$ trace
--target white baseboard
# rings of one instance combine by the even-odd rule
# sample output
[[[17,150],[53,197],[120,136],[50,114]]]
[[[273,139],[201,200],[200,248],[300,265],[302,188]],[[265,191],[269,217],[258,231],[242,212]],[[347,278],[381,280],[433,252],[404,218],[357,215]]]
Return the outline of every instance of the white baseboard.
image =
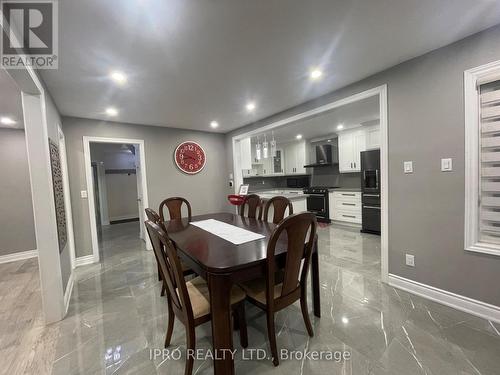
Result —
[[[86,265],[94,263],[94,256],[92,255],[86,255],[88,256],[77,257],[75,260],[75,267],[83,266]]]
[[[38,250],[30,250],[28,251],[17,252],[10,254],[0,256],[0,264],[5,263],[11,262],[28,259],[31,258],[38,257]]]
[[[467,313],[489,320],[500,323],[500,307],[447,291],[440,289],[405,278],[393,274],[389,274],[389,285],[420,296]]]
[[[109,218],[109,222],[122,220],[137,219],[139,218],[138,214],[136,213],[132,214],[119,216]]]
[[[74,284],[74,273],[73,271],[70,275],[65,291],[64,296],[64,300],[65,314],[67,313],[72,292]]]

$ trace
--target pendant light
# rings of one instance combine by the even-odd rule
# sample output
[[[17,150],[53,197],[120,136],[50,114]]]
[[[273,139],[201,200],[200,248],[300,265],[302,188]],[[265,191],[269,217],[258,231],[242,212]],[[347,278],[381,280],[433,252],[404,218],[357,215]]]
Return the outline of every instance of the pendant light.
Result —
[[[269,147],[266,136],[264,133],[264,141],[262,146],[263,152],[263,158],[266,159],[269,157],[269,150],[268,145]]]
[[[273,157],[273,158],[277,156],[277,152],[276,142],[274,138],[274,133],[272,130],[271,150],[271,157]]]
[[[256,160],[260,161],[261,159],[261,146],[258,135],[257,137],[256,150]]]

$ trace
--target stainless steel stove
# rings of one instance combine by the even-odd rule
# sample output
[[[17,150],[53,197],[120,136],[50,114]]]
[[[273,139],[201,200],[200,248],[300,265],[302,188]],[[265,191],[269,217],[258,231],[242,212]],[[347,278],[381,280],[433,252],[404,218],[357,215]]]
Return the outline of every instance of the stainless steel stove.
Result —
[[[307,201],[307,210],[315,214],[318,221],[330,223],[329,206],[329,189],[333,188],[335,187],[321,186],[311,186],[303,189],[304,194],[308,194]]]

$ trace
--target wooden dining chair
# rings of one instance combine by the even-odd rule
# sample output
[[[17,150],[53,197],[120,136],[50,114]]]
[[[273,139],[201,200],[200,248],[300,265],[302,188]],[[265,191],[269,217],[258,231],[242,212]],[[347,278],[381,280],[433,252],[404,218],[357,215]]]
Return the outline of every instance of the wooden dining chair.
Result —
[[[154,210],[150,208],[146,208],[145,211],[148,220],[158,225],[166,232],[167,232],[165,228],[164,224],[159,215]],[[184,276],[192,275],[195,272],[190,268],[181,260],[181,265],[183,272]],[[156,261],[157,259],[158,276],[158,280],[160,281],[164,280],[158,259],[155,252]],[[166,289],[165,281],[163,282],[161,292],[161,296],[165,295]],[[151,238],[150,239],[152,242]]]
[[[252,218],[261,219],[261,211],[262,201],[260,197],[256,194],[250,194],[245,197],[245,201],[240,207],[240,216],[245,216],[245,210],[247,218]],[[248,209],[245,208],[248,207]]]
[[[273,218],[272,223],[277,224],[283,220],[285,216],[285,213],[288,207],[288,215],[293,215],[293,207],[291,202],[288,198],[281,196],[275,196],[265,202],[263,211],[262,220],[268,223],[268,216],[270,207],[274,208],[273,209]]]
[[[275,327],[275,314],[300,299],[301,311],[308,334],[312,337],[314,333],[308,314],[307,301],[307,278],[317,226],[315,214],[307,212],[291,215],[284,219],[273,231],[268,242],[266,268],[266,277],[247,282],[241,285],[247,294],[247,299],[256,306],[266,311],[268,336],[274,365],[278,366],[279,362],[277,349]],[[287,238],[287,247],[285,267],[283,275],[278,280],[279,271],[276,267],[275,259],[276,245],[284,234]]]
[[[160,226],[148,220],[145,224],[153,245],[153,249],[158,257],[160,265],[168,290],[168,324],[165,342],[165,348],[169,346],[173,332],[175,316],[183,323],[186,329],[187,349],[194,352],[196,340],[194,328],[211,320],[209,291],[207,283],[199,276],[187,282],[183,276],[181,266],[175,246]],[[235,285],[231,292],[231,307],[233,311],[234,319],[238,321],[238,327],[240,331],[240,340],[242,347],[246,348],[248,344],[247,329],[245,317],[245,293],[241,288]],[[194,355],[186,355],[185,375],[191,375],[193,367]]]
[[[178,219],[182,218],[182,205],[184,204],[187,206],[188,220],[191,221],[192,213],[190,204],[188,200],[184,198],[180,197],[172,197],[164,200],[160,203],[159,210],[159,214],[162,222],[166,220],[165,218],[164,211],[165,207],[167,208],[169,213],[170,219]]]

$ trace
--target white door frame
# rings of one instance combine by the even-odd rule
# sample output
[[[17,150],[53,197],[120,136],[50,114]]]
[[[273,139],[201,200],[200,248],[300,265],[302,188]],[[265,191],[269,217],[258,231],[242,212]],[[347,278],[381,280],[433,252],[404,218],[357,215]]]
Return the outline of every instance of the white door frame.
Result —
[[[243,176],[241,166],[240,150],[237,146],[240,140],[255,135],[264,131],[268,131],[336,108],[375,96],[379,96],[379,102],[381,141],[380,149],[381,153],[381,280],[386,283],[389,283],[388,260],[388,155],[388,123],[387,100],[387,84],[379,86],[324,105],[318,107],[278,121],[242,134],[237,135],[232,138],[233,158],[234,188],[235,192],[243,182]]]
[[[97,225],[95,215],[95,201],[93,185],[93,177],[91,163],[90,143],[109,143],[132,144],[139,146],[140,158],[140,166],[142,173],[142,184],[143,196],[142,196],[144,207],[149,207],[148,200],[147,177],[146,172],[145,153],[144,140],[140,139],[110,138],[102,137],[83,136],[83,141],[85,168],[87,191],[91,233],[93,262],[96,263],[100,261],[99,253],[99,249],[97,231]],[[151,251],[152,248],[150,242],[146,235],[146,248]],[[140,212],[139,215],[140,221],[140,225],[142,225],[141,219],[145,214]]]

